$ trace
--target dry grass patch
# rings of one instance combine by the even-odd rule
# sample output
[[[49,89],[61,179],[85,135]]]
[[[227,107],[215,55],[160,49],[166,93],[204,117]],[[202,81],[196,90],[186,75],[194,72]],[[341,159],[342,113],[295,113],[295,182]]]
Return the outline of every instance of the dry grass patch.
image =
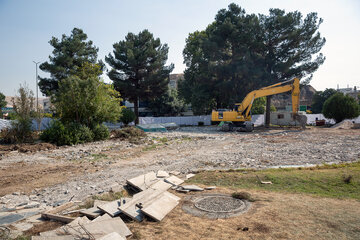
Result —
[[[156,222],[146,221],[142,223],[131,222],[127,224],[135,234],[130,239],[212,239],[297,239],[357,239],[360,234],[360,202],[353,200],[343,200],[327,198],[315,198],[307,195],[272,192],[253,190],[246,190],[258,200],[253,202],[249,211],[239,216],[233,218],[212,220],[204,218],[195,217],[184,212],[181,207],[181,204],[170,213],[166,217],[162,222]],[[216,192],[231,194],[234,190],[223,188],[218,188]]]

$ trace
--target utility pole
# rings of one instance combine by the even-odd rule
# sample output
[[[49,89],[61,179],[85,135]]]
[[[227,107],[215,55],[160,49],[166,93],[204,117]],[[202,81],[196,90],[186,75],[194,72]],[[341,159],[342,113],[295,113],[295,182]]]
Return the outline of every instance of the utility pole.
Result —
[[[33,61],[35,63],[36,67],[36,108],[37,112],[39,111],[38,98],[38,64],[41,62],[37,62]]]

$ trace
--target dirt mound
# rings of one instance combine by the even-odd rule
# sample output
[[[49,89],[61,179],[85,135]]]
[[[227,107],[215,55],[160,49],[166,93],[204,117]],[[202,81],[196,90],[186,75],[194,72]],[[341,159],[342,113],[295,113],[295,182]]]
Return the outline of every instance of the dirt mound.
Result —
[[[343,121],[332,126],[331,128],[336,129],[350,129],[354,128],[354,123],[350,120],[343,120]]]
[[[35,143],[31,144],[26,143],[22,144],[12,144],[0,145],[0,154],[12,151],[16,151],[24,153],[25,152],[35,152],[39,151],[55,149],[56,147],[55,145],[48,143]]]

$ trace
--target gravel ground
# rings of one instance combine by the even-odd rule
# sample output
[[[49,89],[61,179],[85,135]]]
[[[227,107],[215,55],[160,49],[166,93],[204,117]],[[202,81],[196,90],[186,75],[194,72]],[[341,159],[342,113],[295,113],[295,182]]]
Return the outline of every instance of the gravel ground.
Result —
[[[360,130],[318,129],[311,128],[304,131],[300,131],[293,129],[258,129],[251,133],[241,133],[237,132],[227,133],[219,132],[216,127],[186,127],[165,133],[150,133],[148,143],[138,145],[132,144],[125,141],[111,140],[61,148],[33,153],[27,153],[11,152],[0,159],[0,169],[9,174],[7,169],[16,164],[27,166],[66,164],[73,164],[82,169],[62,183],[31,190],[30,194],[10,193],[0,198],[0,209],[5,207],[10,208],[26,202],[39,202],[42,206],[49,205],[57,205],[70,200],[82,200],[89,196],[107,191],[112,187],[124,184],[126,179],[151,171],[163,170],[170,171],[178,171],[184,174],[201,170],[246,168],[264,168],[286,166],[310,165],[328,163],[349,162],[359,160],[360,156]],[[57,177],[61,178],[61,171]]]

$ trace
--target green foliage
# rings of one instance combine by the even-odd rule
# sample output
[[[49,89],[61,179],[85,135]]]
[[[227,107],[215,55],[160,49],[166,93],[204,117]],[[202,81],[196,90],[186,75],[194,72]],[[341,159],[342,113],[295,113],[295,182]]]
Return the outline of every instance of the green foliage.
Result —
[[[337,122],[336,123],[340,122],[345,119],[350,119],[358,117],[360,114],[360,106],[354,98],[350,96],[346,95],[342,93],[336,93],[326,100],[323,106],[323,110],[322,111],[325,117],[333,119]]]
[[[124,40],[114,44],[113,55],[109,54],[105,59],[112,69],[108,73],[109,78],[114,81],[115,89],[119,91],[124,98],[134,104],[134,110],[136,117],[136,123],[138,123],[138,104],[140,99],[144,101],[154,99],[164,94],[168,90],[169,74],[174,68],[173,64],[165,66],[168,55],[168,48],[167,44],[161,44],[160,39],[158,38],[154,39],[153,34],[146,30],[144,30],[138,34],[128,33]]]
[[[49,96],[55,93],[59,87],[59,83],[63,80],[73,75],[78,75],[85,70],[81,67],[86,63],[97,64],[102,67],[104,66],[102,62],[97,60],[98,49],[94,46],[92,41],[87,41],[87,36],[80,28],[74,28],[72,31],[70,37],[63,34],[61,40],[54,37],[49,41],[50,45],[54,48],[52,52],[53,55],[49,57],[49,62],[42,63],[39,67],[42,71],[50,73],[50,78],[40,78],[39,85],[41,92]],[[92,67],[90,73],[96,73],[97,76],[100,76],[102,72],[94,72]]]
[[[260,97],[262,98],[258,98],[254,100],[253,105],[251,109],[251,113],[254,114],[264,114],[265,110],[266,102],[266,98],[264,97]]]
[[[94,135],[94,140],[97,141],[108,139],[110,135],[108,128],[104,125],[102,124],[98,124],[100,125],[96,125],[92,131]]]
[[[106,121],[114,122],[118,120],[121,114],[122,107],[120,105],[121,99],[118,94],[111,85],[108,85],[100,81],[96,75],[96,70],[95,74],[88,70],[83,70],[88,73],[82,74],[82,73],[77,76],[71,76],[63,80],[59,83],[59,87],[55,95],[52,96],[52,103],[54,104],[56,113],[64,123],[71,122],[76,122],[91,127]],[[81,69],[99,69],[98,65],[85,64]]]
[[[265,15],[246,14],[244,10],[235,4],[230,4],[228,9],[223,9],[218,12],[213,23],[209,24],[205,30],[189,34],[184,51],[184,61],[187,67],[184,74],[184,81],[179,85],[180,94],[187,103],[191,103],[193,108],[200,113],[209,113],[212,108],[230,108],[237,102],[244,98],[248,92],[265,86],[296,77],[305,78],[305,82],[309,82],[313,73],[325,60],[322,54],[318,54],[325,42],[318,31],[319,26],[322,22],[315,13],[308,14],[304,19],[298,11],[286,13],[279,9],[270,9],[269,14]]]
[[[78,123],[68,123],[64,125],[61,121],[55,120],[51,122],[50,127],[45,130],[40,136],[41,140],[59,145],[59,146],[64,145],[73,145],[93,141],[94,137],[94,133],[87,127]]]
[[[252,114],[263,114],[265,113],[266,103],[266,98],[264,97],[259,98],[255,99],[252,106],[251,111]],[[275,112],[276,111],[276,107],[273,105],[271,105],[270,110],[271,112]]]
[[[120,121],[126,125],[127,125],[135,120],[136,117],[134,112],[130,109],[129,108],[126,108],[122,109],[122,114],[120,118]]]
[[[178,97],[178,93],[176,89],[169,89],[166,93],[157,98],[153,100],[149,101],[149,105],[148,108],[152,110],[154,114],[154,116],[176,116],[180,114],[182,112],[186,111],[187,107],[184,101]]]
[[[5,107],[6,107],[7,103],[5,100],[5,96],[4,94],[0,92],[0,117],[2,117],[2,108]]]
[[[323,107],[325,101],[337,92],[335,89],[327,89],[324,91],[317,91],[314,95],[312,101],[311,109],[314,114],[323,112],[322,111]]]
[[[23,142],[27,141],[32,140],[32,129],[31,131],[32,122],[31,117],[34,111],[34,96],[33,92],[27,87],[26,83],[23,87],[21,84],[16,97],[12,98],[13,107],[15,114],[15,119],[12,123],[12,134],[14,134],[14,138],[16,142]]]

